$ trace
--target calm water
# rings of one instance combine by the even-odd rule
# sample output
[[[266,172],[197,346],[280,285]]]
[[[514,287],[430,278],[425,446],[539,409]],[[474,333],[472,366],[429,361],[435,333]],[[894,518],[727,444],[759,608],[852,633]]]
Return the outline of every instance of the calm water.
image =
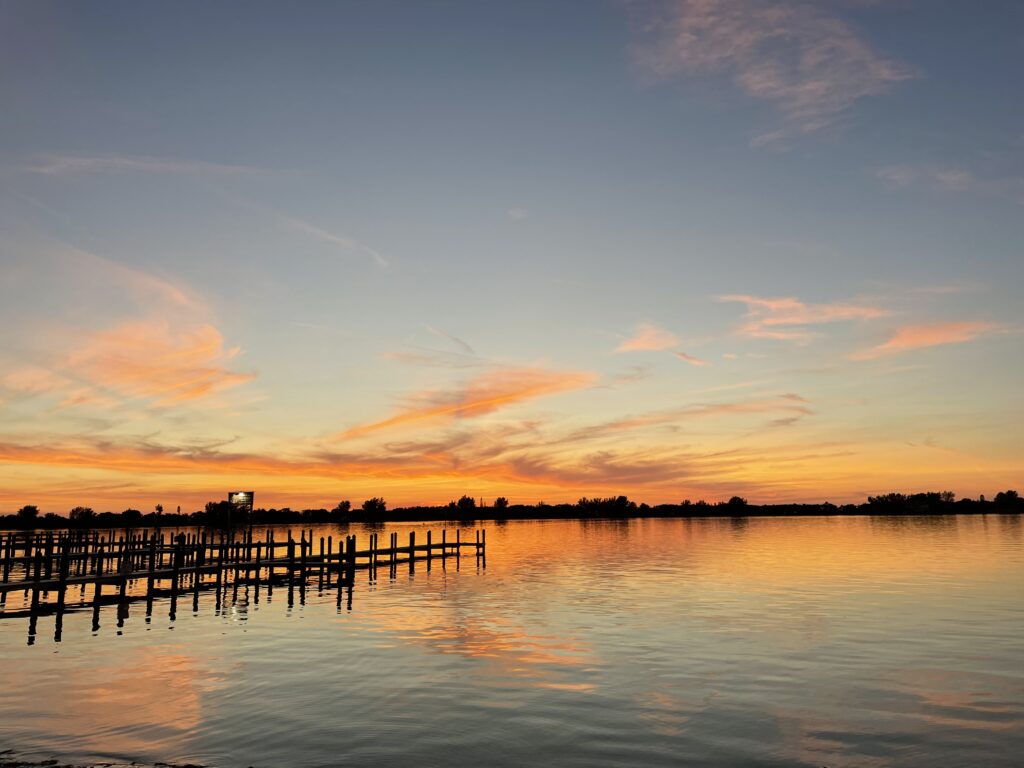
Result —
[[[184,599],[173,624],[159,603],[148,626],[137,603],[122,629],[116,627],[116,607],[103,608],[100,631],[92,633],[90,610],[66,615],[62,643],[53,643],[53,617],[42,617],[35,646],[26,645],[27,619],[0,620],[0,746],[36,756],[84,760],[187,761],[219,766],[452,765],[521,766],[1019,766],[1024,752],[1024,536],[1020,517],[985,518],[672,520],[619,522],[529,522],[489,525],[486,570],[464,556],[460,567],[401,569],[394,581],[382,570],[377,584],[358,573],[351,609],[337,607],[334,592],[308,592],[305,606],[287,607],[285,589],[255,605],[242,590],[237,603],[216,614],[213,593],[203,593],[197,614]]]

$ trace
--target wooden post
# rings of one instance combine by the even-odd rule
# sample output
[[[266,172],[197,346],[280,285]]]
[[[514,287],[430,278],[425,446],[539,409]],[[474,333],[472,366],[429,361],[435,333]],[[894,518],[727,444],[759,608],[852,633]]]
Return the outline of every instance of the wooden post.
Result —
[[[2,576],[2,581],[5,583],[9,581],[10,568],[13,555],[13,533],[9,533],[5,538],[4,545],[4,558]]]
[[[193,611],[198,611],[198,596],[201,584],[201,573],[200,569],[203,563],[203,554],[205,547],[205,538],[199,543],[199,536],[197,535],[196,547],[193,558]]]
[[[347,549],[346,553],[347,567],[347,580],[350,585],[354,582],[355,563],[356,541],[356,535],[352,535],[347,538]]]
[[[288,569],[289,590],[294,586],[295,549],[295,543],[289,530],[289,535],[287,547]]]
[[[44,548],[45,556],[45,578],[49,579],[52,574],[52,565],[54,542],[52,532],[47,532],[45,536],[45,543]]]
[[[67,584],[70,568],[70,542],[66,540],[61,543],[60,557],[58,571],[58,581],[59,579],[57,610],[59,615],[63,614]]]
[[[40,593],[39,583],[42,575],[44,553],[42,549],[37,548],[34,558],[35,562],[33,579],[34,585],[32,591],[32,595],[30,613],[34,616],[38,609]],[[34,635],[34,627],[30,631],[30,635]]]
[[[172,557],[172,597],[176,595],[179,587],[179,573],[181,566],[184,553],[184,534],[179,534],[175,541]]]
[[[327,538],[327,558],[325,562],[326,574],[326,584],[329,589],[331,582],[331,564],[333,557],[333,538],[330,534]]]
[[[268,599],[272,597],[273,589],[273,585],[274,569],[273,562],[276,556],[275,543],[273,531],[270,531],[268,535],[267,551],[268,571],[267,587]]]
[[[262,542],[256,544],[255,571],[256,601],[258,602],[259,591],[261,572],[261,566]]]
[[[322,591],[324,582],[324,571],[326,562],[325,559],[325,539],[322,535],[319,539],[319,555],[320,561],[318,585],[318,589]]]

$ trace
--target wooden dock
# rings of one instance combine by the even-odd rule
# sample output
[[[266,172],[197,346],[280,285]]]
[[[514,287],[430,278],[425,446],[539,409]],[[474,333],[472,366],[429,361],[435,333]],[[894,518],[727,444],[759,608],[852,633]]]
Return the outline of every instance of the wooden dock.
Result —
[[[368,547],[360,549],[355,535],[320,537],[316,543],[311,529],[302,529],[297,540],[290,529],[285,540],[276,540],[273,529],[261,540],[254,539],[252,531],[169,533],[150,531],[113,533],[108,531],[14,532],[0,535],[0,618],[29,617],[29,643],[34,642],[37,617],[56,613],[55,642],[61,639],[63,613],[73,608],[93,607],[93,631],[98,630],[101,605],[118,604],[118,627],[127,619],[129,603],[146,601],[146,622],[151,618],[155,597],[169,597],[169,616],[174,620],[179,595],[191,593],[195,613],[201,591],[215,590],[217,611],[229,590],[236,601],[240,584],[252,588],[256,604],[263,589],[270,599],[275,588],[287,588],[288,606],[293,605],[296,591],[302,605],[308,587],[336,589],[339,608],[345,593],[349,610],[357,571],[367,571],[372,582],[383,569],[394,579],[400,565],[407,564],[411,574],[417,562],[425,562],[428,571],[436,559],[443,568],[451,557],[458,567],[467,548],[480,566],[486,567],[486,530],[475,530],[475,539],[463,541],[460,528],[451,540],[445,528],[438,539],[426,530],[425,541],[417,542],[417,531],[409,532],[407,545],[393,532],[383,544],[377,532],[368,534]],[[21,606],[8,610],[8,594],[21,592]]]

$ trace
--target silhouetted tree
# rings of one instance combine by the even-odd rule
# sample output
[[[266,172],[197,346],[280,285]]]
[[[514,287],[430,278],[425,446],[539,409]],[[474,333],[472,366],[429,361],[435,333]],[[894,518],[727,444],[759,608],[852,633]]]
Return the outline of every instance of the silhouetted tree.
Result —
[[[17,517],[19,522],[23,525],[29,525],[35,523],[39,515],[39,510],[37,506],[33,505],[25,505],[17,511]]]
[[[337,521],[344,521],[349,517],[351,510],[351,502],[348,500],[342,500],[337,503],[331,511],[331,517]]]
[[[509,505],[509,500],[505,497],[502,496],[495,499],[494,508],[499,510],[503,510],[507,509]]]
[[[637,505],[622,494],[618,497],[598,498],[581,497],[577,502],[576,507],[583,516],[604,517],[627,516],[636,512]]]
[[[133,508],[128,508],[121,513],[123,525],[131,527],[137,525],[141,522],[143,516],[141,511]]]
[[[76,525],[86,525],[92,522],[95,518],[95,511],[91,508],[82,506],[78,506],[70,510],[69,515],[69,520]]]
[[[456,508],[461,512],[471,512],[475,510],[477,506],[476,500],[472,497],[463,494],[456,503]]]
[[[738,496],[732,496],[726,504],[730,507],[745,507],[749,504],[745,498]]]
[[[242,522],[240,513],[236,506],[232,502],[225,500],[207,502],[205,506],[204,512],[202,516],[208,526],[219,528],[227,528]]]
[[[1008,491],[998,492],[994,498],[994,502],[997,506],[1006,507],[1013,507],[1021,505],[1021,498],[1016,490],[1006,490]]]
[[[361,507],[364,512],[371,515],[383,515],[387,509],[386,501],[380,497],[374,497],[364,501]]]

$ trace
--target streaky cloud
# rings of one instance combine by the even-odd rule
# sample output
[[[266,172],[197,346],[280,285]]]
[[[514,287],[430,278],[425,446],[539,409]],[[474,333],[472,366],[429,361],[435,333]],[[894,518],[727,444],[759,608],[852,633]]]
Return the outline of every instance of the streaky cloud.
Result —
[[[346,234],[327,230],[297,216],[285,214],[277,214],[278,220],[285,226],[312,238],[335,246],[347,252],[359,254],[368,257],[383,269],[389,269],[391,265],[381,253]]]
[[[424,391],[413,395],[408,406],[389,418],[348,429],[335,436],[338,440],[351,439],[394,428],[446,420],[478,417],[517,403],[591,386],[597,378],[593,373],[577,371],[559,371],[540,368],[508,368],[484,373],[453,389]]]
[[[121,172],[132,172],[203,176],[223,176],[247,174],[259,172],[255,167],[164,157],[121,155],[47,155],[24,167],[27,172],[49,176],[57,176],[77,173],[98,172],[112,173]]]
[[[427,324],[426,328],[433,334],[450,341],[458,347],[465,353],[472,356],[476,356],[476,352],[470,344],[458,337],[447,332]]]
[[[987,322],[942,322],[929,324],[902,326],[895,331],[890,338],[880,345],[849,355],[852,360],[866,360],[895,355],[923,348],[969,342],[983,336],[1003,330],[998,324]]]
[[[876,305],[857,303],[835,303],[809,304],[792,297],[764,297],[734,294],[720,296],[718,301],[744,303],[747,308],[743,323],[735,330],[738,335],[752,338],[799,341],[807,341],[815,335],[807,326],[858,320],[870,320],[888,316],[889,311]]]

